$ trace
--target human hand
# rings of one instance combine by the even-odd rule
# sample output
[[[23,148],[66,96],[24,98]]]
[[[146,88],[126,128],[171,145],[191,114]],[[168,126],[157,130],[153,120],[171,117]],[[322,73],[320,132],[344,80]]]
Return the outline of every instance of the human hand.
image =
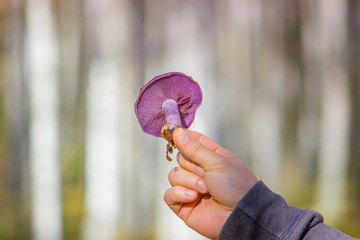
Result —
[[[227,219],[238,203],[258,180],[248,167],[235,156],[234,154],[223,148],[209,138],[199,133],[181,128],[177,128],[173,134],[173,139],[179,151],[177,158],[180,168],[176,167],[171,170],[169,174],[169,181],[172,187],[165,192],[164,199],[168,206],[190,227],[201,234],[212,239],[216,239],[219,234],[222,227]]]

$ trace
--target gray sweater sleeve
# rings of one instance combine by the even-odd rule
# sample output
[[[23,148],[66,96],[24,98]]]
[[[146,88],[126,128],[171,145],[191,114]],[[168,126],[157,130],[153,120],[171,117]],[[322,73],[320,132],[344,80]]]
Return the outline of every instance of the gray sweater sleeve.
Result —
[[[262,180],[255,184],[239,203],[224,225],[218,237],[219,240],[238,240],[243,239],[250,240],[254,239],[258,240],[287,239],[301,239],[308,240],[312,239],[321,240],[351,240],[355,239],[339,231],[324,224],[322,216],[318,213],[310,209],[301,209],[294,207],[288,206],[283,198],[279,195],[274,193],[263,184]]]

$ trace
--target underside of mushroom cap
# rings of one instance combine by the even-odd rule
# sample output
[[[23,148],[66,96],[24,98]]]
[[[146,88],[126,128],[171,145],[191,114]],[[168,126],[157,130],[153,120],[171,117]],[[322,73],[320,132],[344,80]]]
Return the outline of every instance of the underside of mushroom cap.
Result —
[[[181,120],[183,127],[188,128],[192,123],[195,117],[196,110],[200,106],[202,99],[202,93],[199,85],[190,77],[182,73],[176,72],[171,72],[156,77],[146,84],[141,90],[135,105],[135,111],[139,122],[144,132],[159,137],[161,136],[161,128],[167,124],[166,121],[165,115],[162,109],[162,103],[169,99],[175,100],[178,105]]]

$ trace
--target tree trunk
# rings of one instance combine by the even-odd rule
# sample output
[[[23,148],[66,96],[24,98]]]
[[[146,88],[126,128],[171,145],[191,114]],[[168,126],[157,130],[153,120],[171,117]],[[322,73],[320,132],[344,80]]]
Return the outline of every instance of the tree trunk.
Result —
[[[349,69],[351,80],[351,99],[352,103],[351,138],[351,160],[349,168],[350,170],[351,178],[354,182],[352,190],[355,196],[355,200],[359,205],[360,201],[360,160],[359,162],[360,156],[360,66],[360,50],[359,46],[360,38],[360,2],[356,0],[350,0],[348,4],[348,32],[349,40],[348,57]]]
[[[86,21],[88,25],[87,31],[89,40],[90,64],[88,83],[87,102],[86,163],[85,162],[86,180],[85,190],[86,214],[84,233],[83,238],[88,240],[95,239],[102,239],[106,240],[115,239],[117,235],[121,213],[120,208],[122,199],[121,195],[120,172],[120,155],[121,151],[120,126],[120,109],[119,92],[120,88],[119,75],[119,31],[117,31],[118,17],[121,15],[117,1],[111,0],[102,1],[101,3],[95,0],[86,0],[85,7]]]
[[[29,109],[28,98],[29,96],[27,79],[25,75],[25,56],[24,52],[25,42],[25,9],[23,0],[14,0],[9,3],[9,17],[6,28],[6,33],[7,67],[4,69],[7,74],[4,93],[5,97],[5,102],[6,134],[8,141],[6,158],[9,162],[10,169],[6,173],[11,193],[11,204],[10,208],[15,220],[14,224],[18,231],[18,238],[25,239],[30,238],[30,229],[27,225],[30,223],[29,206],[27,202],[30,187],[29,182],[29,166],[28,162],[29,158]]]
[[[27,2],[27,54],[29,74],[30,101],[31,109],[31,127],[30,138],[32,190],[33,222],[34,239],[45,240],[60,240],[62,236],[61,201],[60,192],[61,183],[60,179],[59,152],[59,137],[58,100],[57,63],[58,57],[55,32],[51,8],[51,1],[45,0],[31,0]]]
[[[319,24],[318,35],[313,36],[312,45],[318,41],[322,45],[318,45],[320,55],[319,59],[320,75],[322,87],[321,112],[321,123],[319,163],[318,188],[315,203],[315,208],[324,214],[325,218],[330,225],[340,220],[344,213],[346,202],[346,187],[348,159],[349,129],[349,122],[350,114],[348,80],[346,73],[345,57],[346,49],[346,2],[342,1],[324,1],[320,1],[318,8]]]

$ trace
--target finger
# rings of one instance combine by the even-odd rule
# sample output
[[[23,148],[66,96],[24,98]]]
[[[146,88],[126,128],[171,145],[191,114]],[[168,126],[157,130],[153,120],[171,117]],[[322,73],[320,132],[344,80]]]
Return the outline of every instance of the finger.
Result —
[[[194,201],[198,198],[198,194],[196,191],[186,188],[182,186],[174,186],[166,191],[164,195],[164,200],[169,207],[171,208],[174,213],[178,215],[184,203],[189,203]]]
[[[203,145],[195,138],[188,133],[185,129],[181,128],[176,128],[173,134],[173,139],[179,151],[185,156],[190,159],[204,169],[205,171],[213,166],[217,166],[222,159],[221,156]]]
[[[233,153],[222,147],[214,141],[208,137],[198,132],[187,130],[190,135],[194,138],[198,140],[199,142],[212,151],[221,155],[225,156],[234,155]]]
[[[196,191],[202,193],[207,193],[208,190],[206,186],[205,182],[203,178],[201,178],[195,174],[184,169],[179,167],[175,167],[170,171],[168,176],[170,184],[173,186],[182,186]]]
[[[179,164],[180,167],[186,169],[186,170],[196,174],[200,177],[202,178],[205,176],[205,172],[203,168],[202,168],[198,165],[193,162],[185,157],[184,155],[179,152],[177,155],[177,160]]]

